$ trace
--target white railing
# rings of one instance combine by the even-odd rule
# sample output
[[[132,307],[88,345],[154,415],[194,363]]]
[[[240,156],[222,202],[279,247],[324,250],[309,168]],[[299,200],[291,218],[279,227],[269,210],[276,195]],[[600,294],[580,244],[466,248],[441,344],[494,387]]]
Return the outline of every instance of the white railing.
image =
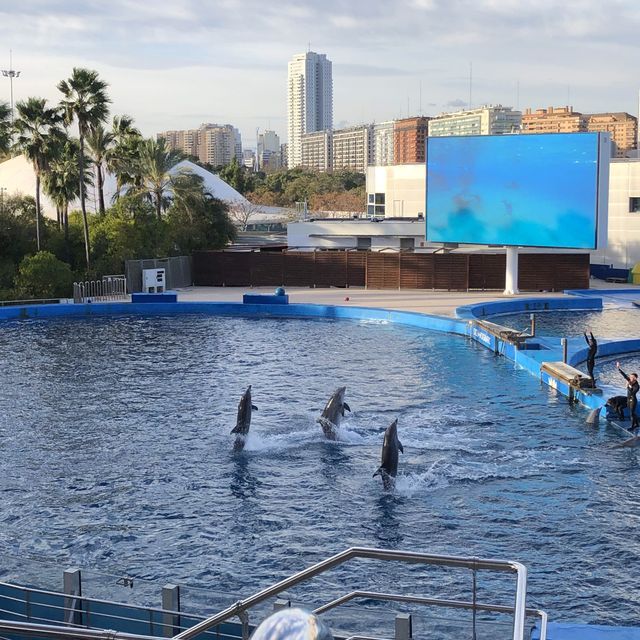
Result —
[[[73,297],[74,303],[99,302],[121,300],[126,299],[127,295],[126,286],[126,279],[124,275],[110,275],[104,277],[100,280],[82,281],[73,283]]]

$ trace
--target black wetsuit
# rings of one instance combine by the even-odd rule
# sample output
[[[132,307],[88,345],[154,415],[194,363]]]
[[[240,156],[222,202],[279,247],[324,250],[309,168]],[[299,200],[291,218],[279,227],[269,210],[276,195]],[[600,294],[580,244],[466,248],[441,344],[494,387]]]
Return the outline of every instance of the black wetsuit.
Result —
[[[632,382],[629,376],[621,369],[619,369],[620,374],[627,380],[627,385],[626,389],[627,393],[627,403],[631,417],[631,429],[639,428],[638,417],[636,414],[637,400],[636,394],[640,391],[640,386],[637,380]]]
[[[594,371],[595,359],[598,347],[596,339],[594,337],[591,331],[588,338],[586,332],[584,335],[586,342],[589,347],[587,359],[587,365],[588,373],[595,387],[593,371]]]

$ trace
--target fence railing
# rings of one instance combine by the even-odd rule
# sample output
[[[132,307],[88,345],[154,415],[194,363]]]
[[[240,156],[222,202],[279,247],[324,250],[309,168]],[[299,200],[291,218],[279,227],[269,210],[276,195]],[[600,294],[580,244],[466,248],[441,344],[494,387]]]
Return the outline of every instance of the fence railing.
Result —
[[[97,302],[112,301],[126,299],[127,294],[126,279],[124,275],[110,275],[104,277],[100,280],[95,280],[76,282],[73,283],[73,297],[74,303]]]

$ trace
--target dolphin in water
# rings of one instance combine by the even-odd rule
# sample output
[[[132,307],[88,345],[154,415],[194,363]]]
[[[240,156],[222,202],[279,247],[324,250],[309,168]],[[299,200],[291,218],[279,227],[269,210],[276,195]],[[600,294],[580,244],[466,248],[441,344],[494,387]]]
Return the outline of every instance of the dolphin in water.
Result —
[[[330,440],[337,440],[337,431],[341,417],[345,415],[345,410],[351,411],[350,407],[344,400],[344,395],[346,390],[345,386],[338,388],[332,395],[326,405],[321,415],[317,420],[322,427],[325,437]]]
[[[399,456],[399,452],[404,452],[402,443],[399,441],[397,433],[397,418],[391,424],[385,431],[383,445],[382,449],[381,464],[373,476],[380,475],[382,478],[384,491],[392,489],[395,483],[395,477],[397,474]]]
[[[257,410],[258,408],[252,404],[251,388],[250,384],[242,396],[238,404],[237,423],[231,433],[236,435],[236,439],[234,445],[234,451],[241,451],[244,447],[246,438],[249,432],[252,414],[252,410]]]

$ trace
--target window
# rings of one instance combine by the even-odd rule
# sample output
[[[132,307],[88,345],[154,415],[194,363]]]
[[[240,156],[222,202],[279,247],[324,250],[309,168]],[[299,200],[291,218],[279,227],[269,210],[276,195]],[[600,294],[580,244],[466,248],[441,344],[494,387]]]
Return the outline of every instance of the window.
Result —
[[[400,247],[401,251],[414,251],[415,247],[415,239],[412,237],[408,238],[406,237],[404,238],[400,238]]]
[[[360,250],[370,250],[371,248],[372,241],[371,237],[357,237],[357,249]]]
[[[629,212],[634,213],[640,213],[640,197],[630,197],[629,200]]]

